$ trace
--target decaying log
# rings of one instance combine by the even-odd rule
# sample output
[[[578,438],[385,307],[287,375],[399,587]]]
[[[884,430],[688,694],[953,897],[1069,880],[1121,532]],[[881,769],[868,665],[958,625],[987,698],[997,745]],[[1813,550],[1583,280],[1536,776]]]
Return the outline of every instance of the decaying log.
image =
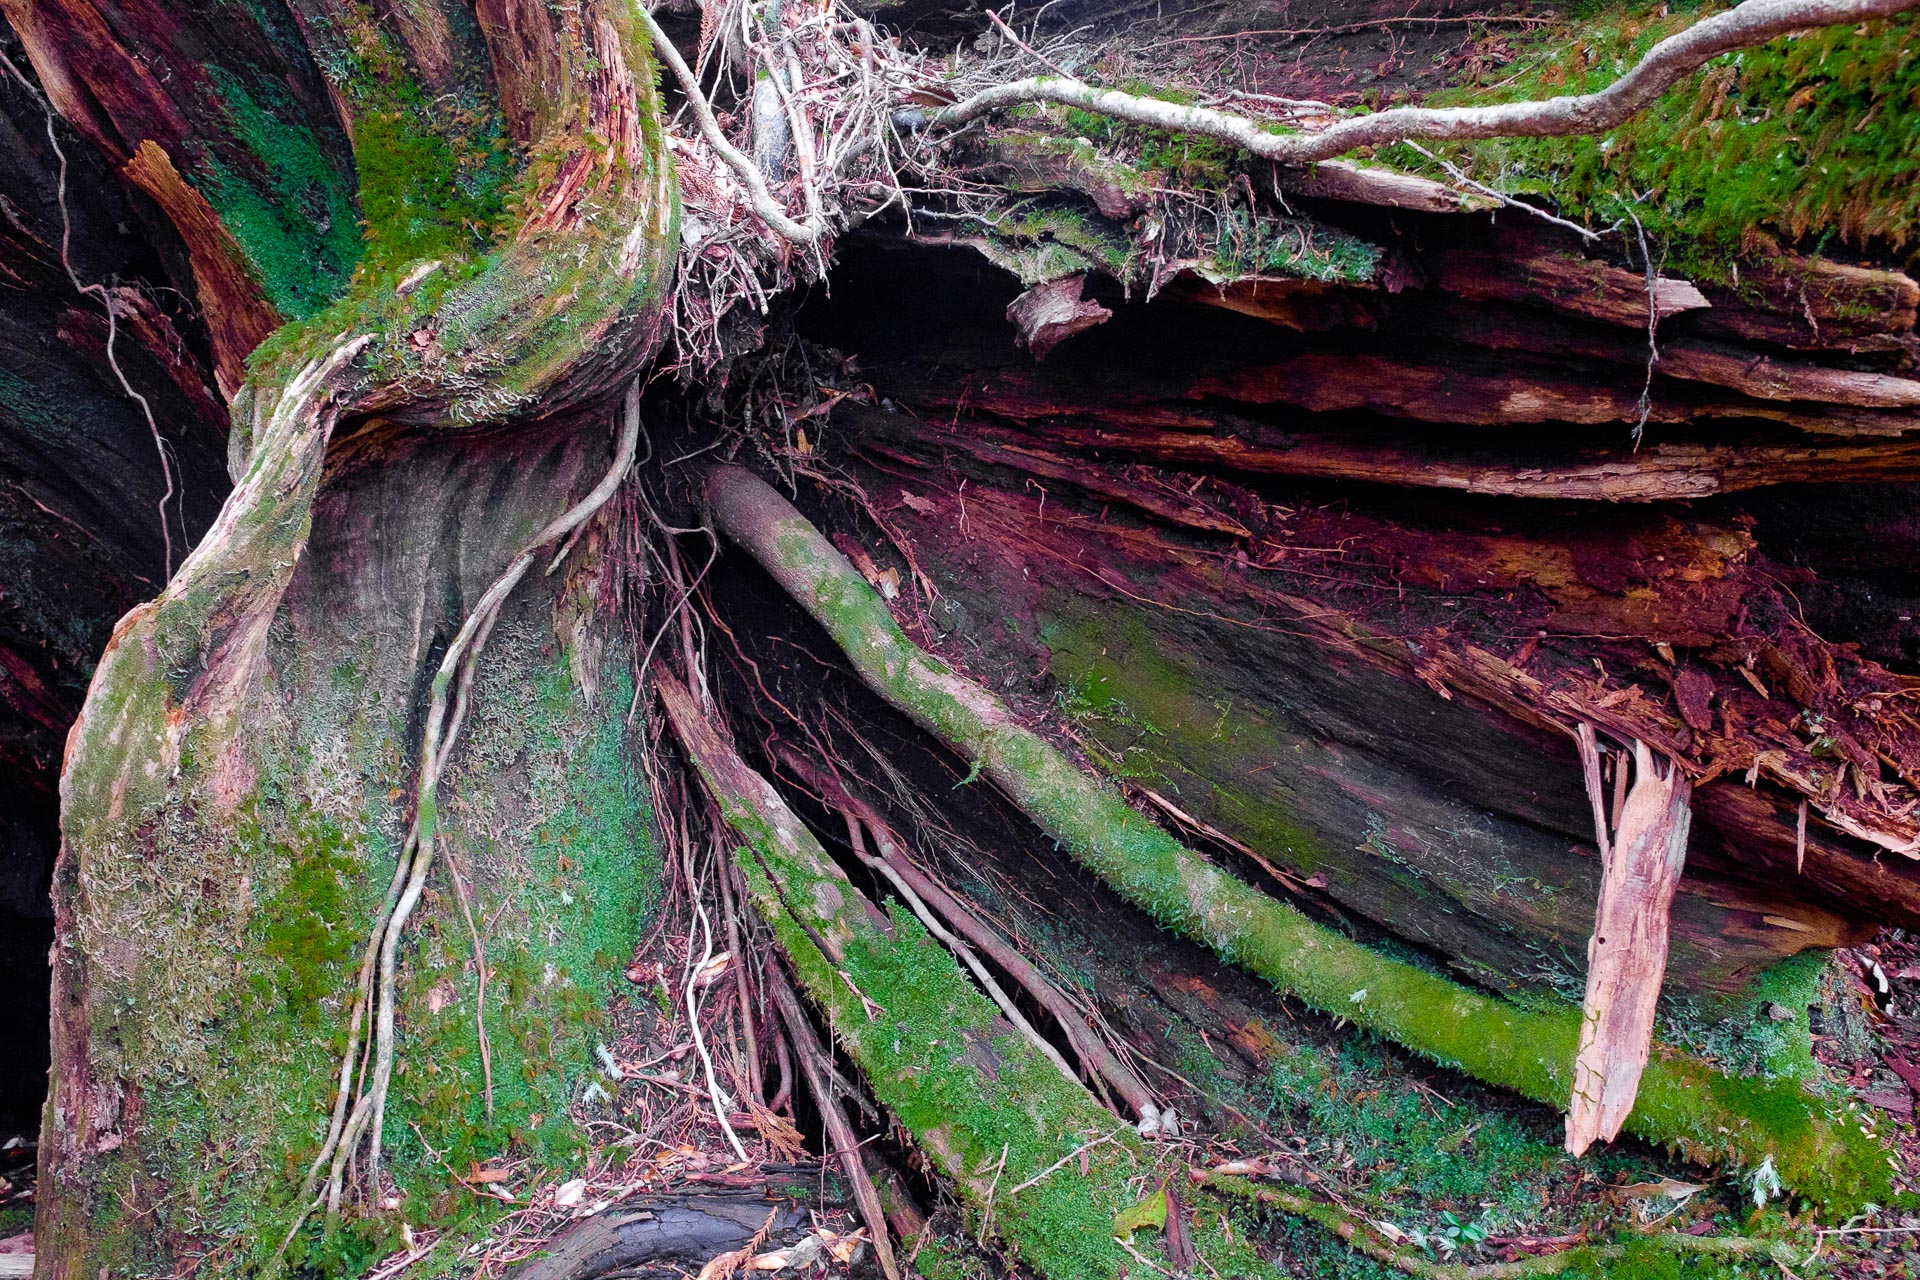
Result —
[[[1579,737],[1583,769],[1595,805],[1596,831],[1604,868],[1588,956],[1589,965],[1571,1102],[1566,1119],[1566,1150],[1580,1156],[1594,1140],[1612,1141],[1631,1112],[1651,1047],[1656,1008],[1667,962],[1670,908],[1684,863],[1690,819],[1691,785],[1679,767],[1668,761],[1663,772],[1645,743],[1633,743],[1634,781],[1608,832],[1604,826],[1592,729],[1583,723]],[[1616,777],[1625,777],[1626,760],[1616,759]]]
[[[1445,1064],[1564,1108],[1569,1098],[1578,1019],[1519,1008],[1374,952],[1243,883],[1175,840],[1014,717],[1000,699],[908,640],[882,600],[838,550],[768,484],[736,467],[712,470],[705,491],[718,529],[753,556],[831,635],[869,688],[959,752],[1080,863],[1145,912],[1324,1011],[1347,1018]],[[1818,1200],[1851,1204],[1883,1194],[1888,1169],[1877,1141],[1826,1110],[1788,1080],[1731,1080],[1698,1060],[1674,1053],[1650,1062],[1628,1127],[1648,1138],[1677,1145],[1695,1158],[1750,1163],[1770,1158],[1785,1179]]]

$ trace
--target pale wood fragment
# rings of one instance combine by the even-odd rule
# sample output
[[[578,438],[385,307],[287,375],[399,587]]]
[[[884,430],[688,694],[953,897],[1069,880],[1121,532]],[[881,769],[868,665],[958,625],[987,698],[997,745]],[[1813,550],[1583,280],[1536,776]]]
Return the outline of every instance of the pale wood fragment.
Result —
[[[1610,838],[1600,833],[1603,871],[1594,929],[1589,946],[1589,969],[1580,1042],[1566,1127],[1566,1149],[1577,1157],[1596,1140],[1614,1139],[1631,1111],[1650,1051],[1653,1023],[1668,952],[1670,908],[1683,866],[1690,819],[1691,785],[1677,767],[1657,764],[1651,748],[1634,741],[1634,780]],[[1602,804],[1598,783],[1598,757],[1591,727],[1582,723],[1577,734],[1598,828]]]

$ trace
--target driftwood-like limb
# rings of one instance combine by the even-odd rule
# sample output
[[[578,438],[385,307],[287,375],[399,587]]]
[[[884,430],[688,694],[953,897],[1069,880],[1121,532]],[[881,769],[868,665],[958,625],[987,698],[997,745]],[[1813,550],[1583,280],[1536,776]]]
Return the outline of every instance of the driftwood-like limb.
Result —
[[[1691,784],[1671,763],[1663,774],[1646,744],[1634,743],[1635,779],[1609,842],[1601,842],[1603,872],[1589,957],[1580,1046],[1575,1063],[1571,1103],[1566,1120],[1566,1150],[1578,1157],[1596,1139],[1612,1141],[1631,1111],[1650,1051],[1657,1000],[1664,977],[1669,941],[1669,911],[1684,863],[1690,818]]]
[[[1217,867],[1169,835],[1020,721],[994,695],[913,644],[860,573],[784,498],[749,471],[723,466],[710,473],[705,490],[717,527],[752,556],[827,630],[870,689],[970,760],[1069,855],[1151,916],[1326,1012],[1366,1027],[1436,1061],[1559,1107],[1568,1105],[1579,1032],[1577,1016],[1522,1008],[1389,958],[1320,925]],[[1675,1145],[1696,1159],[1748,1164],[1771,1158],[1785,1180],[1837,1209],[1883,1199],[1889,1184],[1884,1149],[1845,1117],[1834,1117],[1790,1080],[1732,1079],[1698,1058],[1662,1054],[1647,1066],[1628,1127],[1648,1139]]]
[[[547,1243],[539,1253],[509,1273],[510,1280],[586,1280],[647,1265],[673,1263],[699,1265],[720,1254],[740,1250],[764,1230],[769,1243],[785,1243],[808,1224],[806,1212],[792,1201],[771,1199],[759,1191],[730,1194],[725,1192],[655,1197],[625,1202],[578,1222]]]
[[[1640,62],[1602,91],[1530,102],[1455,108],[1406,107],[1345,119],[1318,133],[1278,133],[1266,122],[1222,111],[1095,87],[1071,78],[1035,77],[993,86],[938,112],[931,123],[948,127],[1015,105],[1039,102],[1070,106],[1162,130],[1212,137],[1269,160],[1298,166],[1328,160],[1360,148],[1413,139],[1441,140],[1592,135],[1614,128],[1653,102],[1670,87],[1715,57],[1810,28],[1871,21],[1920,8],[1920,0],[1746,0],[1731,10],[1714,15],[1654,45]]]
[[[818,1104],[830,1150],[835,1153],[848,1180],[857,1207],[873,1241],[880,1266],[889,1280],[899,1280],[900,1272],[890,1241],[887,1221],[880,1199],[863,1161],[858,1140],[822,1068],[829,1056],[794,992],[776,968],[769,967],[767,978],[772,998],[786,1026],[804,1076]]]

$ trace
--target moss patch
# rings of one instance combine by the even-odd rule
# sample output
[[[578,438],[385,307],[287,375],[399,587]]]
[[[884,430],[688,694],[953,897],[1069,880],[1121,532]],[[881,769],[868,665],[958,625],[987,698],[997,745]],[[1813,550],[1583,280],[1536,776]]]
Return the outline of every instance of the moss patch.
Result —
[[[1593,224],[1609,224],[1633,211],[1679,253],[1675,265],[1719,280],[1729,277],[1728,262],[1762,230],[1818,248],[1887,246],[1910,254],[1920,238],[1920,186],[1913,181],[1920,136],[1920,50],[1914,17],[1907,15],[1861,26],[1828,27],[1716,59],[1614,132],[1593,138],[1487,140],[1443,149],[1483,181],[1513,193],[1537,192]],[[1435,98],[1436,104],[1525,100],[1602,89],[1654,44],[1722,6],[1675,4],[1652,12],[1640,5],[1607,9],[1572,27],[1544,28],[1523,44],[1517,64],[1488,74],[1497,87],[1460,89]],[[1403,148],[1390,148],[1390,158],[1412,166],[1420,158]]]

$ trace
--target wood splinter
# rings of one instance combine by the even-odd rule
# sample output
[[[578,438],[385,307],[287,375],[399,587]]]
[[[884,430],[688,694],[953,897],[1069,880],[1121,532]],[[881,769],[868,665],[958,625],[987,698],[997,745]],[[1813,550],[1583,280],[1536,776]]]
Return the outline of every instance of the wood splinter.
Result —
[[[1662,768],[1645,742],[1633,743],[1634,780],[1608,831],[1600,781],[1599,747],[1592,726],[1582,722],[1576,730],[1584,777],[1594,811],[1595,836],[1604,863],[1594,928],[1589,945],[1589,968],[1566,1132],[1566,1150],[1578,1157],[1596,1140],[1612,1141],[1632,1110],[1650,1050],[1654,1020],[1668,952],[1671,905],[1683,867],[1690,821],[1691,784],[1670,761]],[[1625,778],[1625,759],[1616,763],[1616,779]]]

